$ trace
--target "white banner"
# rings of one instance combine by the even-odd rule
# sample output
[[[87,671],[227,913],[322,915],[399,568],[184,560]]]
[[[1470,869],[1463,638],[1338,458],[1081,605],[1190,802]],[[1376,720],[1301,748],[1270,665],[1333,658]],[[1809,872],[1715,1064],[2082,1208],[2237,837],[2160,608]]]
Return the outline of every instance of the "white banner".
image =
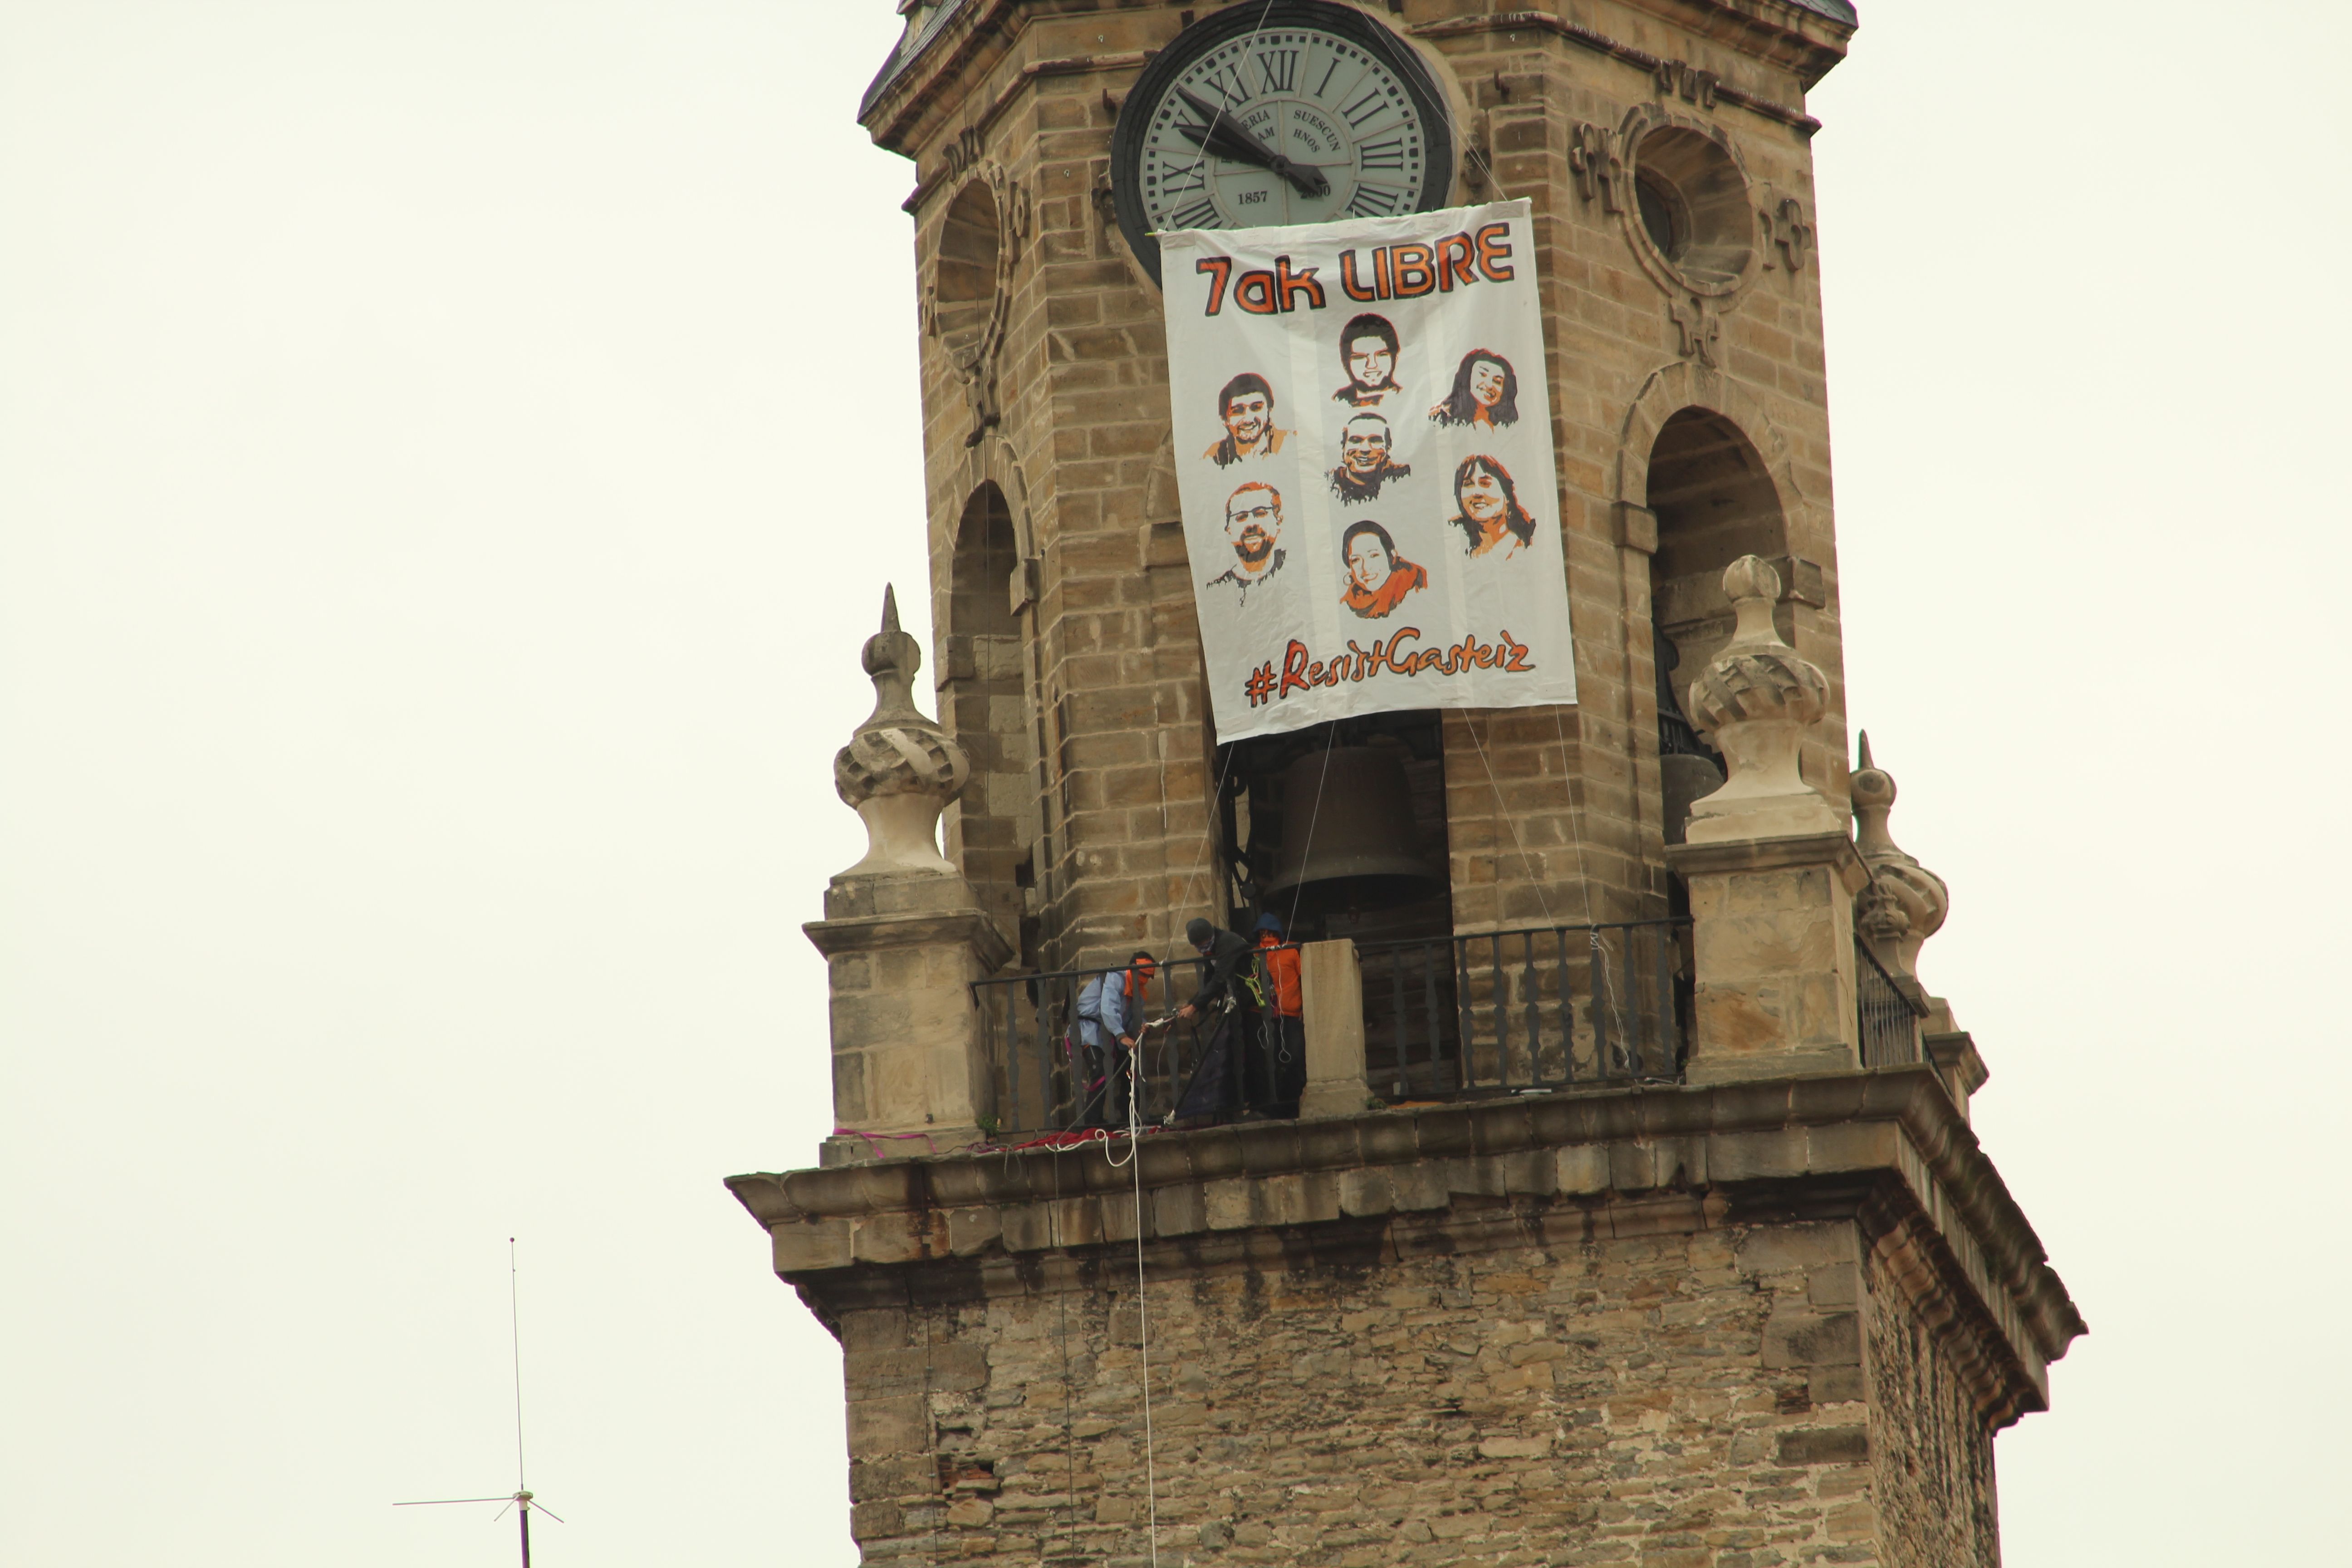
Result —
[[[1277,732],[1349,714],[1430,707],[1495,708],[1575,700],[1562,540],[1528,203],[1522,200],[1399,217],[1241,230],[1184,230],[1160,236],[1179,488],[1219,741]]]

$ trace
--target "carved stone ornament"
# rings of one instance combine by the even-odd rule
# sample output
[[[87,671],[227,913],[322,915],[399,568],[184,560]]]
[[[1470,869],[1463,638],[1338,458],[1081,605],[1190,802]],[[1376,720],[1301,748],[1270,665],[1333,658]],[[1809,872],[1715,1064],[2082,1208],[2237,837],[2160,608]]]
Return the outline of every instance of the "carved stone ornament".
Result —
[[[836,793],[861,816],[870,839],[867,855],[840,876],[958,875],[937,847],[938,822],[946,806],[962,791],[970,774],[970,760],[961,747],[913,705],[912,686],[922,659],[917,641],[899,628],[894,592],[887,587],[880,630],[865,643],[860,661],[877,690],[875,709],[833,761]]]
[[[1706,300],[1696,297],[1669,299],[1668,315],[1677,332],[1678,352],[1684,359],[1694,360],[1709,369],[1719,368],[1720,321]]]
[[[1796,198],[1778,195],[1767,190],[1758,210],[1759,238],[1768,250],[1763,265],[1768,268],[1775,266],[1769,252],[1776,249],[1780,258],[1779,265],[1792,274],[1802,271],[1813,242],[1814,229],[1805,217],[1805,209]]]
[[[1890,774],[1874,765],[1866,732],[1859,739],[1860,765],[1849,780],[1856,823],[1856,847],[1873,879],[1857,900],[1857,927],[1881,964],[1897,978],[1916,978],[1919,948],[1945,921],[1950,902],[1948,885],[1893,842],[1886,824],[1898,791]]]
[[[1695,68],[1684,60],[1662,60],[1654,68],[1653,78],[1655,89],[1661,98],[1678,94],[1684,100],[1707,110],[1714,109],[1720,79],[1717,72]]]
[[[1569,149],[1569,162],[1577,192],[1585,204],[1599,203],[1603,213],[1614,216],[1626,209],[1621,187],[1623,172],[1621,138],[1611,129],[1581,121],[1571,129]]]
[[[1781,586],[1778,573],[1760,558],[1748,554],[1727,567],[1721,581],[1737,616],[1733,638],[1690,687],[1685,708],[1695,726],[1724,756],[1728,777],[1723,787],[1694,803],[1685,837],[1692,844],[1796,837],[1843,832],[1843,823],[1830,800],[1801,776],[1799,749],[1807,731],[1826,711],[1829,684],[1822,672],[1782,640],[1771,617]]]

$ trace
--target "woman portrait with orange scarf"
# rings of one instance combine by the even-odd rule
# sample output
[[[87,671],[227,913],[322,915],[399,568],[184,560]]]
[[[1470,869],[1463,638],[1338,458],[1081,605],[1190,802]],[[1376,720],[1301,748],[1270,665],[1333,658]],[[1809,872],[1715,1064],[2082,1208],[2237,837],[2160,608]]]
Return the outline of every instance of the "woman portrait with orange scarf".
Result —
[[[1427,585],[1427,570],[1398,555],[1391,534],[1379,522],[1367,520],[1350,524],[1342,536],[1342,551],[1349,583],[1342,597],[1343,604],[1360,618],[1382,618],[1391,613],[1407,595]]]

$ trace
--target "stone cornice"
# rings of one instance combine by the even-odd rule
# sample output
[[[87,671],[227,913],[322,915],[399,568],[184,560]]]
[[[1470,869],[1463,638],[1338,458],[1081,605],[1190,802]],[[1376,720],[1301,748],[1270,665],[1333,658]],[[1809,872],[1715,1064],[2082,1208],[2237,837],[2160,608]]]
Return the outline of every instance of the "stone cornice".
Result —
[[[802,930],[815,947],[827,957],[885,947],[924,946],[958,942],[970,943],[992,971],[1010,955],[1011,946],[990,915],[974,906],[941,911],[877,915],[805,922]]]
[[[1420,24],[1409,29],[1414,37],[1435,39],[1502,32],[1530,31],[1552,35],[1651,74],[1674,69],[1681,63],[1618,39],[1587,25],[1542,11],[1529,9],[1491,13]],[[1820,122],[1799,108],[1718,81],[1711,89],[1712,97],[1792,128],[1808,138],[1821,128]],[[1815,58],[1815,49],[1774,47],[1749,51],[1795,75],[1809,86],[1835,63],[1835,54],[1824,64]],[[1700,31],[1713,37],[1723,29],[1701,27]],[[1734,40],[1736,47],[1754,41],[1744,37]],[[1689,17],[1676,14],[1673,19],[1687,24]]]
[[[1022,0],[963,0],[938,34],[872,90],[857,116],[877,145],[911,156],[916,130],[928,112],[939,110],[935,100],[976,71],[983,72],[1013,51],[1027,20]]]
[[[877,145],[906,154],[925,136],[926,123],[950,111],[940,100],[1013,52],[1033,16],[1075,15],[1112,6],[1074,0],[1041,6],[1029,0],[961,0],[911,57],[887,64],[866,94],[857,117]],[[1807,90],[1842,59],[1853,25],[1831,14],[1838,0],[1625,0],[1668,23],[1789,72]],[[1674,63],[1549,9],[1528,8],[1422,22],[1407,29],[1414,37],[1433,39],[1466,32],[1525,29],[1548,32],[1651,71]],[[1034,77],[1062,69],[1133,68],[1149,54],[1132,53],[1030,63],[972,122],[982,131]],[[1715,88],[1717,97],[1811,135],[1820,124],[1797,107],[1724,84]]]
[[[1849,892],[1858,892],[1868,881],[1868,873],[1852,840],[1840,832],[1768,838],[1742,838],[1706,843],[1687,843],[1666,846],[1670,868],[1679,875],[1738,873],[1819,864],[1834,871]]]
[[[1791,71],[1807,91],[1842,60],[1856,26],[1854,19],[1832,14],[1842,0],[1620,0],[1633,9],[1647,12],[1675,26]]]
[[[1112,1244],[1134,1247],[1139,1214],[1152,1268],[1192,1274],[1228,1253],[1238,1263],[1385,1226],[1397,1237],[1438,1227],[1460,1247],[1486,1227],[1526,1223],[1496,1213],[1493,1199],[1540,1202],[1561,1224],[1612,1230],[1663,1204],[1694,1224],[1730,1223],[1747,1213],[1797,1208],[1860,1217],[1891,1278],[1960,1344],[1982,1407],[1997,1425],[2047,1405],[2046,1368],[2085,1327],[2033,1231],[1931,1069],[1914,1067],[1762,1082],[1575,1092],[1289,1123],[1258,1123],[1144,1139],[1131,1165],[1111,1165],[1101,1149],[1013,1151],[733,1177],[726,1184],[771,1235],[777,1269],[830,1322],[835,1307],[927,1294],[982,1295],[1036,1289],[1075,1256]]]

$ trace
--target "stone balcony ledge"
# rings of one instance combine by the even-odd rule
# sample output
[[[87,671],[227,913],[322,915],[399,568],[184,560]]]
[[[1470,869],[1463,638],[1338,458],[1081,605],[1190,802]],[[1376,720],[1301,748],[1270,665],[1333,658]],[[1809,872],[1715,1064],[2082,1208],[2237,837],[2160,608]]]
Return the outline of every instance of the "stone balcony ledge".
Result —
[[[1931,1299],[1969,1343],[1987,1412],[1999,1423],[2047,1405],[2046,1368],[2085,1327],[2042,1247],[1932,1068],[1915,1066],[1764,1081],[1571,1091],[1290,1122],[1253,1123],[1147,1137],[1135,1152],[1139,1166],[1112,1165],[1101,1146],[943,1155],[874,1164],[732,1176],[726,1184],[772,1237],[776,1270],[829,1322],[828,1303],[1036,1290],[1065,1270],[1046,1265],[1137,1244],[1139,1169],[1146,1253],[1182,1248],[1189,1267],[1264,1258],[1250,1238],[1276,1232],[1312,1247],[1317,1229],[1386,1223],[1396,1247],[1507,1246],[1512,1228],[1718,1227],[1764,1211],[1853,1214],[1904,1289]]]

